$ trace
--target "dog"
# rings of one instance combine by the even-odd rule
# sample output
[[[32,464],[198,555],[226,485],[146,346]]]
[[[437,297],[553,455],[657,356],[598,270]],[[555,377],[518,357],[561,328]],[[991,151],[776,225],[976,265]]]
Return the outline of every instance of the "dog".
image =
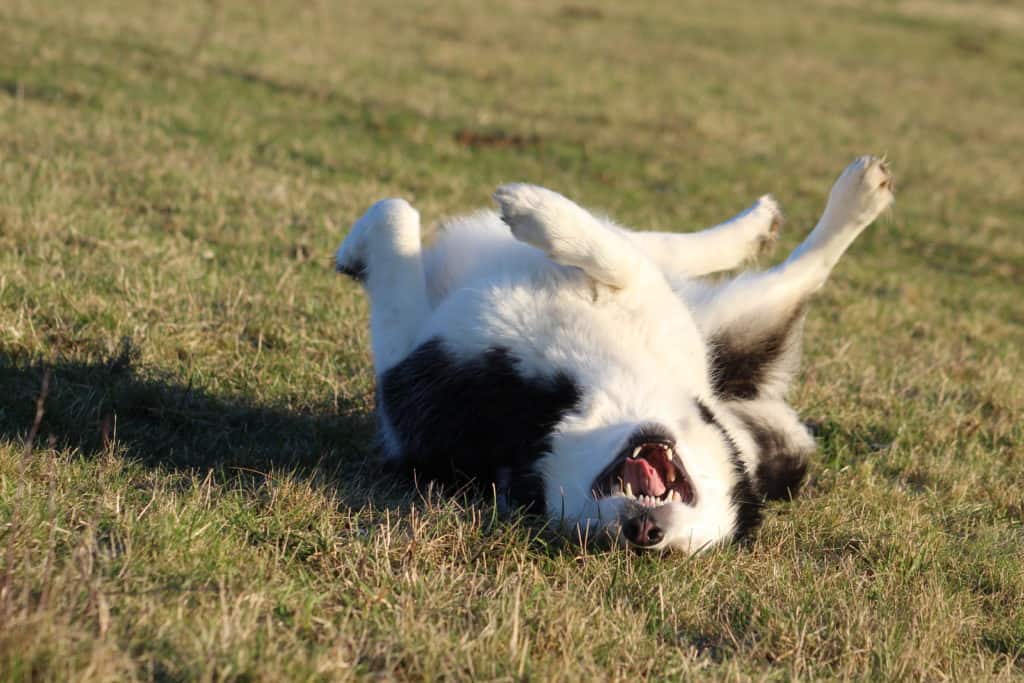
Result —
[[[863,155],[846,168],[832,187],[823,215],[807,238],[778,266],[718,282],[706,278],[713,273],[736,270],[775,239],[783,215],[769,194],[726,223],[695,233],[661,233],[627,230],[548,189],[526,184],[503,184],[493,195],[499,209],[448,220],[432,248],[422,248],[419,213],[403,199],[385,199],[373,205],[354,225],[335,254],[337,270],[358,280],[368,294],[380,449],[385,460],[414,470],[422,477],[446,483],[476,482],[494,488],[503,504],[545,516],[557,528],[585,539],[604,538],[639,549],[696,552],[749,537],[761,522],[765,502],[797,495],[816,442],[784,396],[798,368],[805,307],[853,240],[894,201],[892,175],[884,159]]]

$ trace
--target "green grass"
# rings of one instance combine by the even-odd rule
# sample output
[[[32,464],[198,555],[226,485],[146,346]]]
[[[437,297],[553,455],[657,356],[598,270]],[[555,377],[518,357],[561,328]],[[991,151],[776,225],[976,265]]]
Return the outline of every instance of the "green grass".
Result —
[[[437,3],[67,2],[17,0],[0,5],[0,680],[636,679],[995,679],[1024,677],[1024,436],[1021,350],[1024,346],[1024,186],[1024,12],[1011,3],[796,1],[757,9],[747,3]],[[404,195],[430,220],[485,205],[495,184],[516,179],[550,185],[631,225],[688,230],[718,221],[771,190],[790,218],[780,246],[790,249],[815,220],[831,182],[853,155],[886,151],[897,174],[897,207],[857,242],[809,313],[803,374],[791,400],[817,428],[821,448],[802,499],[772,508],[757,542],[691,559],[588,551],[519,522],[497,521],[488,501],[443,498],[389,483],[372,464],[372,389],[365,304],[357,289],[332,275],[330,255],[355,217],[380,196]],[[33,428],[44,377],[50,378],[37,430]]]

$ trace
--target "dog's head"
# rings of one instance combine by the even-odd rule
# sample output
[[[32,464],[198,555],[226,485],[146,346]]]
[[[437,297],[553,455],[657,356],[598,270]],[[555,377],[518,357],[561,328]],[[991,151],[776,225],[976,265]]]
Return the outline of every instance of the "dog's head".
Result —
[[[812,436],[782,397],[798,363],[801,314],[797,313],[752,335],[748,324],[739,336],[734,328],[708,341],[708,365],[711,369],[712,387],[706,396],[688,395],[677,386],[651,390],[660,384],[647,377],[584,389],[578,409],[564,418],[550,442],[550,454],[536,466],[545,481],[545,504],[552,518],[587,535],[606,534],[639,548],[657,550],[678,549],[692,554],[721,543],[744,538],[759,525],[765,500],[788,499],[797,493],[805,475],[808,455],[816,448]]]
[[[793,411],[780,401],[753,402],[740,406],[717,403],[714,408],[700,399],[691,399],[687,405],[673,405],[644,420],[617,420],[595,428],[592,416],[577,415],[565,421],[551,443],[551,455],[540,462],[549,516],[587,536],[607,535],[646,550],[676,550],[695,553],[721,543],[744,538],[759,525],[764,501],[791,497],[798,492],[806,470],[806,457],[814,448],[814,442]]]

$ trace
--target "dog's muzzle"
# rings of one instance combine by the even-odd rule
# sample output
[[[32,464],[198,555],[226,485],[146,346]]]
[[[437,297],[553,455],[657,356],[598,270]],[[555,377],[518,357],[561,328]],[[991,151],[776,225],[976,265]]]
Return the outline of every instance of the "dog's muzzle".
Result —
[[[641,430],[596,479],[593,486],[595,499],[618,496],[628,499],[629,503],[621,516],[621,529],[626,540],[636,547],[654,547],[664,539],[664,528],[668,521],[669,504],[694,505],[696,497],[693,485],[677,452],[673,439],[658,433],[652,434],[650,430]]]

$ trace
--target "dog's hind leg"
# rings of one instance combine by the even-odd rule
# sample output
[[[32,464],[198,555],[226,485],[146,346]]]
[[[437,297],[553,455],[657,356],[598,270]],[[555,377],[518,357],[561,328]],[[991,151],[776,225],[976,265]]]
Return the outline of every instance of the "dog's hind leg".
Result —
[[[497,189],[493,196],[500,208],[502,218],[517,239],[542,250],[555,262],[562,265],[578,267],[594,280],[615,288],[623,288],[639,283],[650,282],[659,276],[657,269],[623,231],[607,224],[567,198],[555,192],[538,186],[523,184],[507,184]]]
[[[769,194],[758,199],[752,206],[726,222],[698,232],[688,233],[676,233],[622,230],[669,278],[691,278],[737,268],[759,255],[768,251],[775,243],[783,218],[778,204]]]
[[[796,367],[799,355],[799,339],[804,307],[809,297],[823,285],[841,256],[860,233],[893,202],[892,177],[884,160],[864,155],[857,159],[844,171],[832,188],[825,211],[813,231],[785,262],[764,272],[745,274],[722,285],[708,287],[699,285],[681,293],[691,306],[698,324],[710,341],[717,393],[724,398],[745,399],[781,396]]]
[[[380,376],[411,352],[418,333],[430,310],[427,295],[421,251],[420,221],[418,212],[403,199],[386,199],[376,203],[356,222],[336,253],[336,269],[362,283],[370,300],[371,339],[376,373]]]

